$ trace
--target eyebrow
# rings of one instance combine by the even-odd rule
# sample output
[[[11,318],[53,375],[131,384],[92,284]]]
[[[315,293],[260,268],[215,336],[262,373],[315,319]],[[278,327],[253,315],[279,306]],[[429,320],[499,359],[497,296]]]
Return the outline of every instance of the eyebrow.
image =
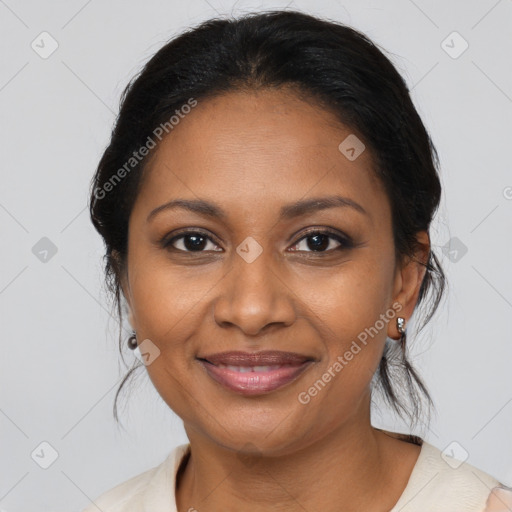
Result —
[[[364,215],[369,216],[369,214],[360,204],[349,198],[337,195],[320,197],[297,201],[284,206],[281,208],[279,216],[282,219],[292,219],[313,212],[338,207],[346,207],[351,208]],[[172,209],[179,208],[185,209],[204,216],[223,220],[227,219],[228,215],[219,205],[205,200],[197,199],[174,199],[158,207],[151,211],[146,220],[147,223],[154,218],[160,212]]]

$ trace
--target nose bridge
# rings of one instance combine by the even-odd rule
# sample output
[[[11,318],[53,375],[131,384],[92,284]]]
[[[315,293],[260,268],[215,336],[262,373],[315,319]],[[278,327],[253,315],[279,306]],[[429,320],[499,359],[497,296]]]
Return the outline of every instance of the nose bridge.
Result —
[[[273,285],[276,278],[272,268],[271,255],[269,251],[261,251],[261,253],[256,255],[252,254],[255,250],[251,247],[246,254],[239,254],[245,249],[242,245],[237,248],[237,255],[233,254],[232,263],[233,280],[236,286],[233,291],[240,299],[251,295],[265,297],[268,304],[273,298]]]
[[[288,290],[277,276],[273,264],[274,258],[270,251],[265,251],[258,243],[259,249],[251,239],[240,244],[232,254],[231,263],[232,267],[226,276],[226,285],[222,287],[222,293],[215,306],[215,318],[218,324],[235,324],[247,334],[256,334],[270,323],[282,323],[288,325],[293,321],[294,315],[293,307]]]

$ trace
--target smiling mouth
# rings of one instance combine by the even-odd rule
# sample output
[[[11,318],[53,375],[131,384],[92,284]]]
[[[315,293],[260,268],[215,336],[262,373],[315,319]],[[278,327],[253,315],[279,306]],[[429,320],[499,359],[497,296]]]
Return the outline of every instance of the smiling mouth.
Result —
[[[311,366],[314,362],[313,360],[307,360],[300,363],[291,364],[257,365],[248,366],[247,364],[242,366],[225,364],[221,363],[214,364],[206,359],[198,358],[199,361],[208,374],[213,380],[222,385],[227,389],[243,395],[257,395],[269,393],[281,388],[295,380]]]

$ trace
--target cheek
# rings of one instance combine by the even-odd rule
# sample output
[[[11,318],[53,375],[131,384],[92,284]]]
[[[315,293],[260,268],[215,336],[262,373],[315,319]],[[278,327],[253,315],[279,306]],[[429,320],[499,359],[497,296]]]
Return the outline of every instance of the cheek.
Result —
[[[379,318],[391,305],[392,280],[390,276],[393,270],[382,260],[378,261],[360,258],[352,261],[338,271],[331,274],[328,279],[316,280],[317,285],[314,292],[305,292],[305,301],[308,305],[313,307],[318,316],[322,318],[336,335],[341,335],[341,339],[345,339],[349,336],[357,336],[359,332],[374,325]]]
[[[391,291],[390,268],[382,261],[353,260],[349,266],[334,275],[322,288],[321,293],[315,293],[315,307],[317,330],[326,342],[328,360],[324,369],[328,374],[325,378],[340,383],[339,390],[347,399],[349,393],[355,397],[369,383],[379,364],[387,334],[388,325],[393,319],[395,312],[391,307],[390,298]],[[328,377],[333,374],[337,377]]]
[[[158,342],[174,345],[173,340],[182,340],[188,331],[187,326],[198,323],[197,314],[207,299],[209,291],[214,284],[212,273],[208,274],[198,267],[184,270],[169,264],[160,254],[157,259],[153,254],[140,252],[133,254],[129,271],[133,310],[137,327],[146,337],[153,338]]]

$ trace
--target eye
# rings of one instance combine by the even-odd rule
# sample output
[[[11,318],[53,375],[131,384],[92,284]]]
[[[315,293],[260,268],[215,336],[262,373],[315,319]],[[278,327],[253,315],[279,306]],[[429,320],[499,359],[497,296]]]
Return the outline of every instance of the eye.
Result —
[[[339,250],[351,247],[353,247],[349,239],[327,230],[318,230],[318,229],[309,232],[291,247],[291,251],[294,252],[300,251],[311,252],[330,252],[335,250]]]
[[[204,252],[209,250],[218,251],[214,248],[219,246],[207,235],[200,231],[187,231],[173,237],[166,241],[161,242],[165,248],[169,248],[184,252]],[[211,247],[207,247],[209,243]]]
[[[305,252],[328,253],[338,250],[346,249],[354,247],[350,239],[341,235],[328,230],[323,230],[317,229],[308,232],[291,247],[291,252]],[[195,230],[191,230],[179,233],[166,241],[166,237],[161,241],[162,247],[180,252],[200,252],[213,251],[217,252],[222,251],[209,235],[201,231]]]

